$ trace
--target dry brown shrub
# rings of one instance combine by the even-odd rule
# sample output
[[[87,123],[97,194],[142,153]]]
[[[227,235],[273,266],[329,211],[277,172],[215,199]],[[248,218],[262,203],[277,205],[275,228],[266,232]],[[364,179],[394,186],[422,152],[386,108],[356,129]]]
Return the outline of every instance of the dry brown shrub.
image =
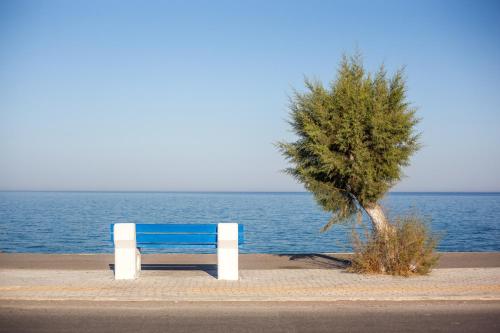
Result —
[[[435,252],[437,244],[437,237],[430,234],[429,230],[426,224],[422,219],[415,215],[397,218],[392,224],[393,230],[385,235],[374,235],[365,229],[365,240],[361,239],[359,234],[354,228],[352,236],[354,253],[351,266],[347,269],[351,272],[367,274],[387,274],[407,277],[413,275],[424,275],[430,272],[433,267],[437,264],[439,257]]]

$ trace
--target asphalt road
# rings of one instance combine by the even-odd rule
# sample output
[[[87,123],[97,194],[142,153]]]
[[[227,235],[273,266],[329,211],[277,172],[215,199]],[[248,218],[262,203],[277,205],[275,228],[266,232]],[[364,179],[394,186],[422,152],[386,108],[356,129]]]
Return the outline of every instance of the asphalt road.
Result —
[[[0,332],[191,332],[369,332],[500,332],[500,302],[449,302],[307,302],[297,303],[289,302],[266,302],[262,303],[244,302],[192,303],[163,303],[139,302],[135,303],[107,302],[25,302],[1,302],[0,307]]]

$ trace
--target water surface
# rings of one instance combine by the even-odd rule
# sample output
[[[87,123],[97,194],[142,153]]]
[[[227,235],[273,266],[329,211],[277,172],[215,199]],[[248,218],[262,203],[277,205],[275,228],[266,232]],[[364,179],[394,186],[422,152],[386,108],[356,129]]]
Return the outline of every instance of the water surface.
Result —
[[[338,225],[324,233],[318,232],[330,216],[318,207],[309,193],[200,193],[90,192],[0,192],[0,251],[7,252],[75,253],[99,253],[112,251],[112,245],[109,241],[109,224],[118,222],[155,223],[216,223],[224,221],[234,221],[245,225],[246,242],[241,251],[245,253],[341,252],[350,251],[349,240],[351,225]],[[383,201],[390,215],[409,213],[417,211],[428,218],[431,229],[442,237],[439,247],[440,251],[500,251],[500,193],[391,193]]]

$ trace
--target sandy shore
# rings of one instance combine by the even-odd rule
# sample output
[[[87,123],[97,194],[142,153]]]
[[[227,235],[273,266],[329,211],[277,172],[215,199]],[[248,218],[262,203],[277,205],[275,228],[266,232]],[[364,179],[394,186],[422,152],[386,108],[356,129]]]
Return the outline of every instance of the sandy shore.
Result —
[[[21,253],[0,253],[0,269],[44,269],[67,270],[109,270],[114,258],[112,254],[43,254]],[[345,267],[345,260],[349,258],[350,254],[335,253],[331,254],[240,254],[239,259],[240,270],[270,269],[312,269],[341,268]],[[171,265],[171,270],[176,267],[181,270],[210,269],[210,265],[216,265],[216,254],[144,254],[141,259],[147,269],[154,270],[156,265]],[[442,254],[437,268],[477,268],[500,267],[500,252],[447,252]]]

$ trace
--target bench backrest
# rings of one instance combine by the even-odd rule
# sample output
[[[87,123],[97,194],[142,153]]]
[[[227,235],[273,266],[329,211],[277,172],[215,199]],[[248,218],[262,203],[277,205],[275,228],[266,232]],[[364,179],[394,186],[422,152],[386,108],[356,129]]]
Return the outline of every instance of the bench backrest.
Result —
[[[137,247],[142,248],[217,248],[217,224],[136,224],[136,239]],[[238,241],[239,245],[244,244],[244,225],[238,224]],[[111,241],[114,241],[114,224],[111,224]]]

